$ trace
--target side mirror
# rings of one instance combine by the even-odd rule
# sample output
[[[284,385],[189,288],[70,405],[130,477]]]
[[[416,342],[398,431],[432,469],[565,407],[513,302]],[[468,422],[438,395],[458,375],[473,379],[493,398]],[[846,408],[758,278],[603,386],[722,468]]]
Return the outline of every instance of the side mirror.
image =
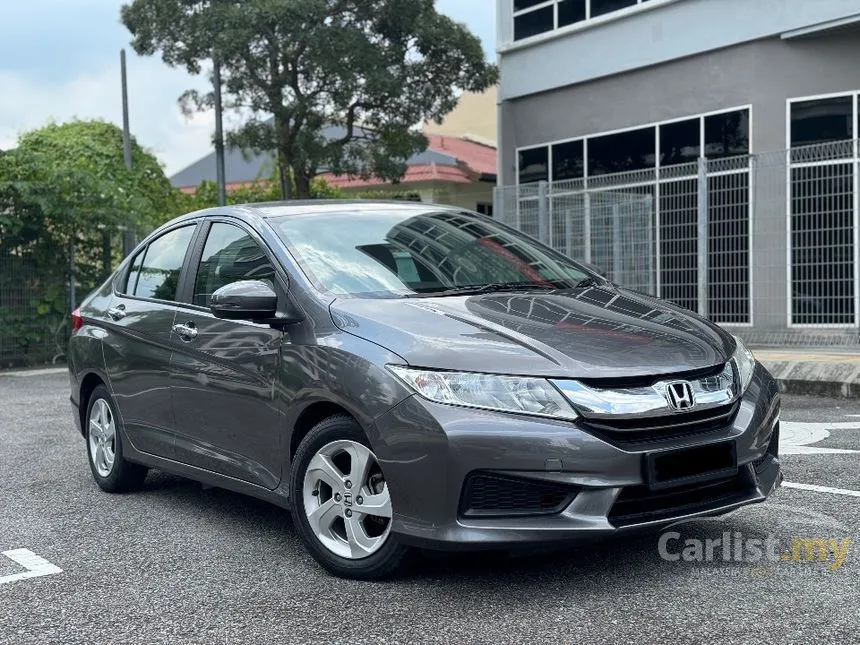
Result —
[[[213,293],[210,300],[210,309],[216,318],[231,320],[265,321],[274,318],[277,312],[278,298],[272,287],[265,282],[257,280],[249,280],[235,282],[224,286]]]

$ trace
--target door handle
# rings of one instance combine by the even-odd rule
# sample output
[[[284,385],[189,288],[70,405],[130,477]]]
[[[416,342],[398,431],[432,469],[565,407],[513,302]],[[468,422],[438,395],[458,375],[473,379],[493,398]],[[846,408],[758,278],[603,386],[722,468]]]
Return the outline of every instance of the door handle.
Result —
[[[109,308],[107,311],[108,316],[115,321],[118,321],[122,319],[126,316],[125,305],[121,304],[117,306]]]
[[[189,322],[184,324],[175,324],[172,328],[175,333],[183,340],[190,341],[197,337],[198,331],[193,322]]]

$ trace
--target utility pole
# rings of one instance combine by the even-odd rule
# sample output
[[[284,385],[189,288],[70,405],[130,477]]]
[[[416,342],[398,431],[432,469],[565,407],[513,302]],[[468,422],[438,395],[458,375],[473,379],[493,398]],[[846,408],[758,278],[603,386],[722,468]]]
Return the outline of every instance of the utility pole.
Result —
[[[218,201],[218,205],[223,207],[226,203],[225,155],[223,133],[223,117],[221,71],[220,61],[217,52],[213,54],[213,73],[215,120],[215,141],[216,163],[216,178]]]
[[[120,53],[121,71],[122,101],[123,123],[123,142],[124,160],[126,168],[130,171],[133,169],[132,152],[130,138],[128,95],[126,60],[125,50],[123,48]],[[134,248],[134,233],[126,227],[123,233],[123,257],[127,257]]]

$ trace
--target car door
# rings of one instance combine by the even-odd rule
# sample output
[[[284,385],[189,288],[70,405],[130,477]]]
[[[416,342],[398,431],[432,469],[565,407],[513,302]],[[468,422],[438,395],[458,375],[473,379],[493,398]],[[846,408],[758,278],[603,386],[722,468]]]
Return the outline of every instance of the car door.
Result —
[[[129,440],[137,450],[168,458],[173,458],[173,408],[171,398],[169,373],[172,348],[171,338],[176,308],[177,292],[197,225],[193,223],[176,227],[155,238],[139,251],[132,260],[126,273],[118,278],[113,298],[105,316],[104,324],[107,331],[103,343],[105,366],[112,390]]]
[[[191,465],[273,489],[280,482],[280,412],[275,399],[275,383],[284,333],[265,324],[217,319],[208,309],[210,297],[218,288],[236,281],[251,279],[268,280],[283,299],[287,292],[276,273],[273,260],[262,241],[248,229],[234,221],[215,220],[202,231],[193,262],[196,270],[187,277],[185,301],[175,320],[171,378],[176,429],[176,459]]]

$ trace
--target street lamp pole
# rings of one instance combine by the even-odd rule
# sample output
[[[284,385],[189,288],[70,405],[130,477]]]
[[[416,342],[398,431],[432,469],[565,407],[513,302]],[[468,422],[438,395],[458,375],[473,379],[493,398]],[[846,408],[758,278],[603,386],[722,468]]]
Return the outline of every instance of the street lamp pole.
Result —
[[[226,203],[226,186],[223,129],[223,113],[221,83],[221,67],[217,52],[213,56],[213,74],[214,96],[215,118],[215,141],[216,163],[216,178],[218,201],[218,205],[223,207]]]
[[[132,152],[130,138],[129,109],[127,76],[125,51],[123,48],[120,53],[123,126],[123,144],[124,160],[126,168],[130,171],[133,169]],[[127,257],[133,249],[134,245],[134,239],[133,232],[126,227],[123,233],[123,257]]]

